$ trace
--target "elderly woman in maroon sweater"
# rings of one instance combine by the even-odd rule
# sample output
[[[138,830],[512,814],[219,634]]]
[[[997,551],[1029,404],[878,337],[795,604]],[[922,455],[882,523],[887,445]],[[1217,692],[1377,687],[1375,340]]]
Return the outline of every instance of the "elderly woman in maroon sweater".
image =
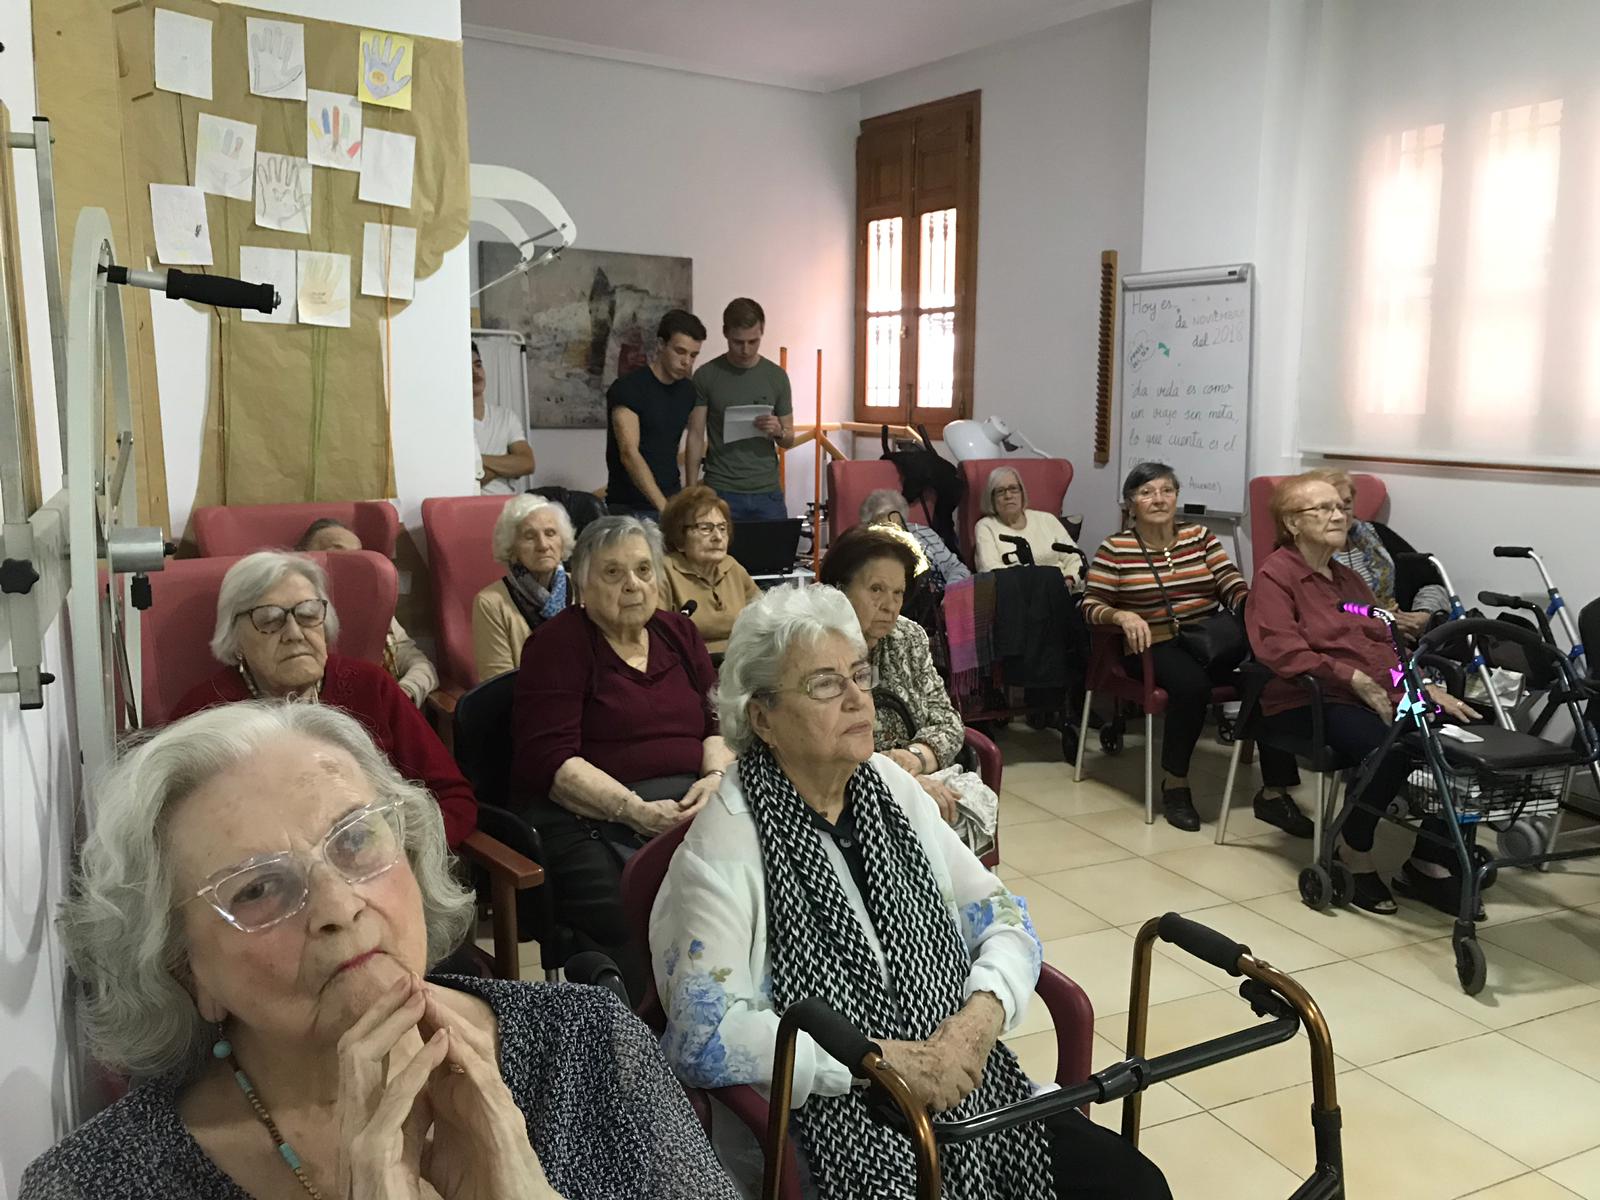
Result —
[[[1271,499],[1278,544],[1258,570],[1245,620],[1257,659],[1279,675],[1263,692],[1262,707],[1267,729],[1302,738],[1311,734],[1307,694],[1290,680],[1308,674],[1318,681],[1325,699],[1324,731],[1329,746],[1351,760],[1362,761],[1381,744],[1392,722],[1400,692],[1390,671],[1398,664],[1386,630],[1379,622],[1357,619],[1338,610],[1342,602],[1377,603],[1358,574],[1333,557],[1345,544],[1348,520],[1335,487],[1321,478],[1305,474],[1282,481]],[[1404,751],[1393,751],[1381,762],[1342,828],[1337,855],[1355,876],[1354,904],[1372,913],[1393,914],[1397,905],[1370,855],[1380,811],[1398,794],[1413,766]],[[1454,853],[1423,838],[1395,882],[1403,893],[1455,915],[1460,887],[1449,875]],[[1451,717],[1464,722],[1479,714],[1440,688],[1429,688],[1430,696]],[[1298,778],[1266,778],[1268,786],[1292,787]],[[1423,829],[1445,834],[1436,818],[1428,818]]]
[[[602,950],[618,962],[631,993],[637,996],[648,980],[649,963],[631,942],[618,891],[623,862],[652,836],[694,816],[714,792],[733,757],[719,736],[709,694],[717,679],[705,643],[691,619],[657,607],[664,583],[662,538],[657,526],[631,517],[600,517],[585,528],[573,552],[571,575],[580,602],[536,628],[522,656],[515,692],[513,783],[544,842],[560,916],[588,947]]]
[[[329,600],[325,574],[317,563],[298,555],[265,550],[245,557],[228,570],[219,591],[217,621],[210,648],[224,668],[183,696],[171,718],[176,720],[215,705],[254,698],[330,704],[359,718],[402,776],[427,788],[440,806],[449,845],[454,850],[477,826],[477,803],[471,789],[435,732],[391,675],[382,666],[329,653],[329,644],[337,639],[338,617]]]

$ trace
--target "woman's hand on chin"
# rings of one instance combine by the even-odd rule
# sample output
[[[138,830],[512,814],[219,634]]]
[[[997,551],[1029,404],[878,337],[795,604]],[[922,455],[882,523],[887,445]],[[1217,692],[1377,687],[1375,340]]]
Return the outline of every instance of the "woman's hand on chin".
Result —
[[[446,1037],[446,1069],[435,1071],[430,1090],[435,1129],[423,1173],[444,1200],[558,1200],[528,1139],[526,1120],[499,1072],[493,1034],[440,1002],[437,988],[425,984],[425,1008],[419,1027],[425,1035]]]
[[[415,1031],[426,1007],[419,983],[409,976],[384,992],[338,1042],[339,1082],[336,1110],[341,1151],[337,1169],[337,1195],[352,1200],[438,1200],[439,1194],[423,1177],[422,1164],[428,1128],[435,1118],[426,1090],[431,1076],[445,1062],[450,1036],[440,1029],[404,1067],[385,1078],[388,1058],[407,1034]]]

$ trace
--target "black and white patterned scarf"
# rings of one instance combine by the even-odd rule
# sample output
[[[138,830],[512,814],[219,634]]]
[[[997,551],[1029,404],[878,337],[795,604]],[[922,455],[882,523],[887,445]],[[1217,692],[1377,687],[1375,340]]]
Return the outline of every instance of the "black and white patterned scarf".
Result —
[[[924,1041],[961,1006],[972,958],[909,820],[871,763],[858,766],[846,789],[866,864],[866,907],[887,961],[888,984],[798,792],[764,745],[758,745],[740,759],[740,778],[757,826],[766,882],[773,1000],[779,1012],[803,998],[819,996],[871,1038]],[[801,1140],[822,1200],[857,1200],[913,1196],[916,1166],[908,1138],[870,1119],[862,1093],[854,1090],[840,1097],[812,1096],[796,1115]],[[1040,1126],[1030,1125],[940,1150],[943,1192],[951,1200],[1053,1200],[1055,1193],[1046,1138]],[[1027,1098],[1032,1089],[1013,1052],[998,1042],[991,1052],[979,1087],[946,1115],[961,1119]]]

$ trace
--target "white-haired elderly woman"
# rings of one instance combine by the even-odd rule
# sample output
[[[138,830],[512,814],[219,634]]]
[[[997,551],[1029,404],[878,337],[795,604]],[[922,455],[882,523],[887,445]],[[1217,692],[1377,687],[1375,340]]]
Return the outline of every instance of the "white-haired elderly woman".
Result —
[[[650,837],[698,813],[733,759],[721,739],[708,695],[717,680],[705,642],[689,617],[659,609],[663,575],[663,536],[654,523],[619,515],[599,518],[585,527],[571,560],[580,606],[561,613],[535,630],[517,678],[514,698],[512,784],[520,805],[541,834],[560,918],[577,933],[580,947],[602,950],[617,961],[632,996],[640,997],[648,981],[648,963],[632,937],[620,896],[621,865]]]
[[[1082,590],[1087,559],[1056,515],[1028,508],[1026,490],[1020,475],[1014,468],[1002,466],[992,470],[983,489],[980,505],[983,515],[976,524],[974,561],[978,572],[993,571],[1019,564],[1018,547],[1002,538],[1021,538],[1026,541],[1036,565],[1057,567],[1063,574],[1071,591]]]
[[[507,566],[506,575],[482,589],[474,598],[472,617],[474,656],[479,680],[486,680],[519,667],[522,650],[532,630],[572,604],[571,584],[563,564],[573,552],[575,537],[572,521],[563,505],[538,495],[519,495],[508,501],[496,521],[492,536],[493,559]]]
[[[217,619],[210,650],[223,665],[217,674],[195,686],[177,703],[174,720],[210,707],[257,698],[326,705],[347,711],[361,720],[402,776],[425,787],[439,804],[450,846],[458,846],[477,826],[477,804],[472,790],[436,733],[383,666],[329,653],[338,632],[338,616],[329,599],[325,574],[314,561],[299,555],[265,550],[243,558],[227,571],[219,592]]]
[[[970,577],[970,571],[938,534],[929,526],[911,521],[907,503],[902,493],[896,489],[886,488],[870,492],[860,506],[858,518],[862,525],[885,524],[895,525],[909,533],[916,541],[930,567],[937,571],[944,585],[954,584]]]
[[[1022,1022],[1040,970],[1041,948],[1023,903],[966,848],[913,776],[873,749],[873,671],[856,612],[842,592],[819,585],[774,589],[740,615],[722,665],[718,698],[723,734],[740,756],[675,853],[651,915],[649,948],[669,1023],[662,1045],[679,1078],[694,1086],[770,1085],[779,1014],[802,997],[821,997],[878,1044],[930,1110],[964,1117],[1025,1098],[1034,1088],[999,1035]],[[944,1195],[961,1200],[1168,1196],[1161,1174],[1126,1142],[1075,1113],[940,1151]],[[807,1194],[832,1200],[912,1195],[915,1171],[908,1139],[872,1121],[847,1069],[802,1036],[796,1059],[793,1092]],[[718,1146],[723,1162],[738,1179],[756,1166],[737,1145]]]
[[[474,925],[474,898],[454,879],[438,810],[423,789],[404,781],[354,718],[327,707],[248,703],[205,712],[162,730],[130,752],[101,785],[93,823],[59,927],[83,992],[78,1018],[99,1061],[142,1082],[31,1165],[22,1177],[22,1200],[230,1200],[327,1196],[350,1200],[606,1197],[734,1197],[650,1033],[604,989],[425,975]]]

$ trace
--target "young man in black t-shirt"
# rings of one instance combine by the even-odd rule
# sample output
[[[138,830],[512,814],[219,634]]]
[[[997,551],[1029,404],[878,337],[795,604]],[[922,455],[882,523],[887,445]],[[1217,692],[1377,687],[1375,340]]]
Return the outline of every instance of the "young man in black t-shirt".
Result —
[[[607,391],[607,503],[613,512],[626,511],[655,517],[681,486],[677,451],[697,397],[691,376],[706,333],[703,323],[691,313],[676,308],[665,314],[658,327],[655,351],[647,365],[618,378]]]

